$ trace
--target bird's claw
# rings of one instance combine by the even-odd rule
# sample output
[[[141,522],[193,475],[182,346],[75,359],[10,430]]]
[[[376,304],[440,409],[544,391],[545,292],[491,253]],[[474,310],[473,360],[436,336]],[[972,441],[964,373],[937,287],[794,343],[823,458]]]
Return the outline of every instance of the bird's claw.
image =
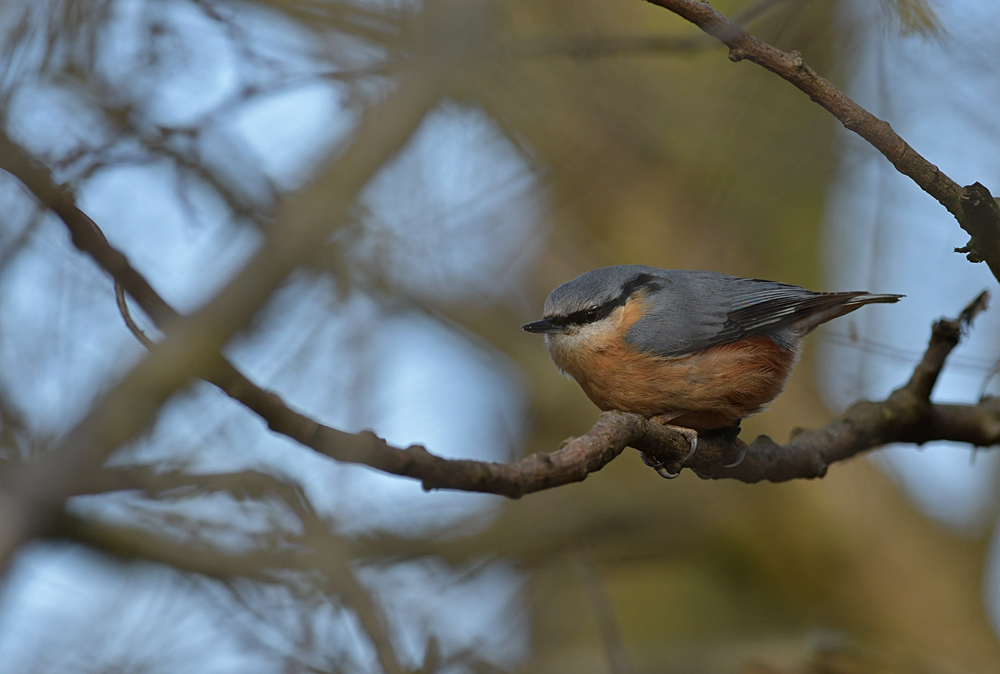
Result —
[[[723,468],[732,468],[738,466],[742,463],[745,458],[746,454],[746,448],[742,449],[738,458],[734,461],[730,463],[722,465]]]
[[[655,468],[656,473],[661,477],[665,479],[673,479],[677,478],[680,474],[680,469],[675,473],[671,472],[661,465],[660,467]]]
[[[686,463],[689,460],[696,454],[698,446],[698,436],[696,432],[693,432],[693,434],[689,439],[690,449],[689,451],[682,461],[682,463]]]
[[[644,463],[646,465],[654,469],[657,473],[657,474],[666,479],[674,479],[680,475],[680,469],[676,472],[672,472],[665,467],[666,463],[664,462],[657,461],[651,458],[645,452],[640,452],[640,457]]]

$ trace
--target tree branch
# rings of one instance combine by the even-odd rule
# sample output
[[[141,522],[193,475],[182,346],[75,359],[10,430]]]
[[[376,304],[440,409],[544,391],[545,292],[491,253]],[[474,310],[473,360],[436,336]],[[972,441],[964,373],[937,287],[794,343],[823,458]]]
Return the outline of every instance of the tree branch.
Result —
[[[668,9],[694,24],[729,47],[729,58],[733,61],[749,60],[778,75],[798,88],[835,117],[847,128],[862,137],[887,158],[897,171],[909,177],[922,189],[945,207],[971,237],[969,244],[957,252],[967,253],[971,262],[986,261],[995,277],[1000,281],[1000,209],[988,190],[978,183],[963,188],[917,152],[892,130],[889,124],[870,113],[805,64],[800,52],[786,53],[751,35],[711,7],[708,3],[697,0],[646,0],[652,4]]]

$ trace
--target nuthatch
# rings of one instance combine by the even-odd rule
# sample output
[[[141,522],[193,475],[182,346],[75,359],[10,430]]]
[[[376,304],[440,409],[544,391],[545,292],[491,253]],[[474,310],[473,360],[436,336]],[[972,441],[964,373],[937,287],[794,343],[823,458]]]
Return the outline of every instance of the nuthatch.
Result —
[[[697,433],[738,427],[741,420],[764,409],[782,390],[799,355],[802,337],[823,323],[853,311],[868,303],[895,303],[903,295],[856,292],[818,293],[796,286],[705,271],[668,270],[639,265],[620,265],[595,269],[557,287],[545,300],[542,319],[522,326],[525,331],[544,334],[550,356],[559,370],[574,379],[600,410],[619,410],[638,414],[667,425],[684,434],[691,443],[690,459],[697,448]],[[658,470],[665,478],[677,475]]]

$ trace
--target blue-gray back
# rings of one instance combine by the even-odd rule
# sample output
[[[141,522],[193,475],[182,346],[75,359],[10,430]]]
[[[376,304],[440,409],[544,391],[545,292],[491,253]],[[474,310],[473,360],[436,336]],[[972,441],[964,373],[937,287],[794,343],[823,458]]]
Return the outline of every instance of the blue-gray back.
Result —
[[[625,339],[645,350],[660,355],[678,355],[689,353],[757,334],[766,333],[783,343],[789,340],[788,330],[800,317],[803,309],[826,295],[795,286],[769,281],[741,278],[708,271],[659,270],[644,297],[646,315],[632,326]]]

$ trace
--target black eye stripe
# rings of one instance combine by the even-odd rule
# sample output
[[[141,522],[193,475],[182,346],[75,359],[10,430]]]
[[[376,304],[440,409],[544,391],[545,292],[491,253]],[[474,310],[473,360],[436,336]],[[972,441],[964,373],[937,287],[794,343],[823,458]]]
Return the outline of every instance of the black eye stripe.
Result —
[[[624,306],[630,296],[640,289],[646,288],[656,290],[664,288],[662,283],[651,275],[641,274],[625,284],[619,296],[597,307],[592,307],[563,316],[546,318],[561,325],[582,325],[596,322],[605,318],[620,306]]]

